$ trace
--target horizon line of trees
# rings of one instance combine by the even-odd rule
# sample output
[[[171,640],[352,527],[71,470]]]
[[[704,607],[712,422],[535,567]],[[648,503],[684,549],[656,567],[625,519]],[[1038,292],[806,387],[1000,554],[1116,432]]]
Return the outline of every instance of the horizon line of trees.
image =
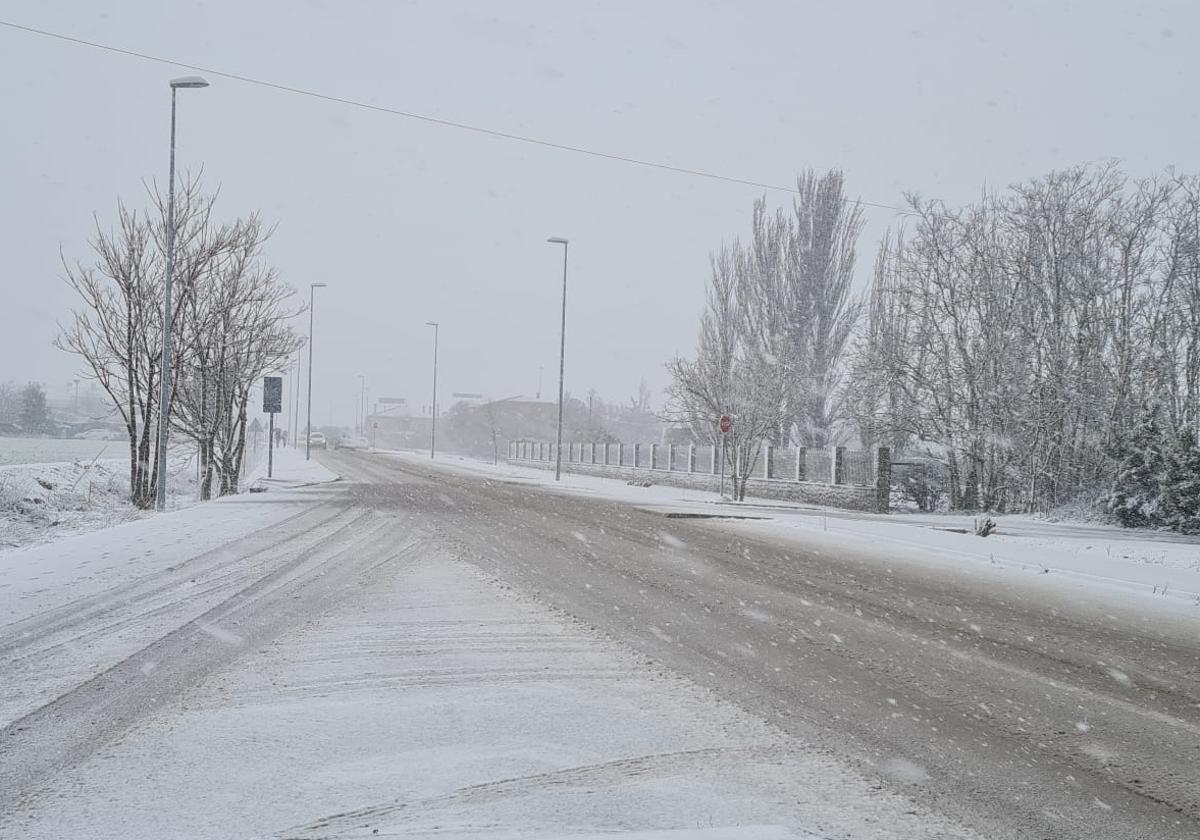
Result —
[[[735,240],[714,254],[696,358],[670,361],[669,418],[688,425],[698,439],[717,442],[716,421],[724,413],[738,416],[726,450],[735,476],[751,472],[762,441],[817,446],[856,435],[865,447],[886,443],[897,454],[935,459],[944,465],[949,508],[1028,512],[1050,510],[1086,496],[1128,524],[1166,524],[1184,530],[1190,514],[1200,527],[1200,497],[1186,472],[1200,419],[1200,178],[1172,172],[1132,179],[1113,163],[1074,167],[984,194],[963,208],[907,196],[910,220],[890,230],[878,246],[871,285],[862,296],[850,292],[862,207],[843,196],[841,172],[801,175],[791,209],[769,213],[762,198],[755,203],[748,241]],[[1170,521],[1156,515],[1165,496],[1175,500]],[[1175,481],[1166,479],[1167,460],[1152,453],[1173,453]],[[1146,516],[1122,514],[1134,498]],[[1147,452],[1148,469],[1128,463]],[[1140,484],[1122,486],[1135,473]]]
[[[305,309],[292,303],[294,292],[264,259],[263,248],[271,233],[256,213],[219,223],[213,213],[218,194],[205,191],[198,176],[182,177],[175,202],[170,358],[172,387],[166,405],[169,428],[194,443],[200,460],[200,498],[236,493],[245,450],[250,391],[261,376],[284,366],[303,340],[294,334],[287,321]],[[141,508],[151,508],[157,495],[158,464],[167,454],[159,450],[157,435],[160,412],[161,363],[168,223],[167,200],[155,186],[147,185],[149,206],[139,212],[119,200],[115,229],[104,229],[97,216],[90,244],[95,258],[90,265],[62,257],[66,281],[81,298],[71,320],[61,327],[55,346],[82,357],[87,377],[99,383],[120,416],[130,440],[130,502]]]
[[[10,426],[28,434],[41,434],[51,432],[54,427],[54,420],[47,402],[45,389],[41,382],[30,381],[24,386],[17,386],[14,381],[0,383],[0,427]]]

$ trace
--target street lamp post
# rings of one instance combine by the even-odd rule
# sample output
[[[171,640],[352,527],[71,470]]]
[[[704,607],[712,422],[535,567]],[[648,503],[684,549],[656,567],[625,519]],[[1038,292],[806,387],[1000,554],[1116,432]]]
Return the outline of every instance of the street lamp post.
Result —
[[[294,383],[292,387],[290,421],[292,444],[293,448],[298,448],[298,415],[299,393],[301,381],[301,358],[302,348],[298,346],[294,367]]]
[[[311,283],[310,288],[310,324],[308,346],[309,351],[308,370],[307,415],[306,426],[306,460],[311,460],[311,420],[312,398],[312,389],[313,331],[313,315],[314,293],[315,288],[327,287],[325,283]]]
[[[436,434],[437,404],[437,370],[438,350],[439,322],[428,321],[426,325],[434,327],[435,333],[435,337],[433,363],[433,395],[431,411],[431,459],[435,458]]]
[[[360,374],[356,376],[360,379],[360,402],[358,414],[359,420],[357,432],[361,435],[365,435],[366,421],[366,416],[365,375]]]
[[[159,412],[159,423],[157,439],[157,478],[156,509],[165,510],[166,500],[166,448],[168,440],[169,401],[171,397],[170,366],[171,336],[171,297],[174,266],[174,221],[175,151],[176,125],[176,93],[178,89],[191,89],[207,87],[208,82],[198,76],[188,76],[170,80],[171,99],[170,149],[166,246],[167,251],[164,295],[163,334]]]
[[[563,274],[562,315],[560,339],[560,365],[556,457],[555,480],[559,481],[561,477],[561,454],[563,415],[564,380],[565,362],[565,343],[567,272],[568,239],[559,237],[551,237],[546,241],[552,244],[561,244],[563,248]]]

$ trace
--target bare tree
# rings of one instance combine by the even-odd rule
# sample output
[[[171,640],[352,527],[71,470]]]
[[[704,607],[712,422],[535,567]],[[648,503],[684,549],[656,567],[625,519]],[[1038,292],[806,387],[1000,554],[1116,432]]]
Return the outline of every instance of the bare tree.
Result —
[[[1166,396],[1171,419],[1176,427],[1200,430],[1200,177],[1190,176],[1174,179],[1172,198],[1163,223],[1164,239],[1161,245],[1163,281],[1155,319],[1150,324],[1154,350],[1148,365],[1153,390]]]
[[[61,326],[57,346],[82,357],[88,376],[98,382],[120,414],[128,435],[130,454],[130,497],[133,504],[145,508],[152,506],[157,490],[157,464],[167,453],[159,451],[156,438],[162,340],[162,317],[167,215],[165,198],[151,186],[151,212],[140,213],[119,202],[116,231],[105,231],[98,221],[91,245],[97,257],[92,265],[64,263],[66,281],[80,296],[81,304],[69,324]],[[203,331],[210,325],[214,302],[207,293],[243,261],[248,241],[254,254],[261,240],[257,220],[217,225],[211,219],[216,196],[204,193],[198,178],[187,176],[177,190],[175,208],[175,281],[180,292],[173,299],[171,361],[175,372],[173,396],[192,396],[192,375],[200,366],[210,367],[211,336]],[[238,368],[229,385],[248,387],[240,377],[254,370],[252,365]],[[235,353],[246,336],[230,332],[226,337]],[[173,422],[174,427],[191,429],[191,422]],[[165,407],[169,418],[175,416],[175,406]]]
[[[761,454],[763,443],[780,428],[786,405],[786,384],[756,355],[744,332],[748,320],[742,316],[743,297],[750,285],[745,274],[748,265],[740,245],[736,243],[712,257],[712,274],[707,292],[707,306],[702,318],[696,360],[677,358],[667,364],[671,375],[665,419],[688,427],[696,439],[721,447],[720,417],[727,414],[733,419],[732,431],[725,436],[725,457],[733,482],[735,499],[744,499],[747,481]]]
[[[951,507],[1039,511],[1059,505],[1084,489],[1103,487],[1116,469],[1115,450],[1134,428],[1139,407],[1149,398],[1165,395],[1172,431],[1195,419],[1200,357],[1196,336],[1200,325],[1200,268],[1196,259],[1198,219],[1195,181],[1176,177],[1130,180],[1112,164],[1053,172],[961,209],[909,198],[917,220],[903,238],[884,240],[877,265],[866,326],[856,345],[851,392],[856,418],[863,436],[891,435],[893,444],[919,447],[947,462]]]
[[[183,287],[181,298],[186,313],[181,338],[187,349],[179,374],[174,421],[177,428],[195,442],[200,457],[201,499],[210,498],[214,473],[222,496],[237,491],[244,451],[249,390],[263,375],[283,365],[300,343],[285,322],[301,312],[301,308],[287,305],[295,292],[279,283],[274,271],[262,262],[262,247],[269,235],[256,215],[236,221],[230,232],[226,249],[205,273]]]
[[[153,246],[152,220],[128,209],[123,203],[118,206],[118,231],[105,233],[96,219],[96,232],[91,242],[97,260],[93,266],[64,264],[67,283],[79,294],[82,304],[68,326],[61,326],[57,346],[81,356],[87,368],[86,374],[97,381],[111,399],[125,425],[128,436],[130,463],[130,500],[136,507],[150,508],[156,494],[155,438],[161,336],[162,286],[161,279],[162,263]]]

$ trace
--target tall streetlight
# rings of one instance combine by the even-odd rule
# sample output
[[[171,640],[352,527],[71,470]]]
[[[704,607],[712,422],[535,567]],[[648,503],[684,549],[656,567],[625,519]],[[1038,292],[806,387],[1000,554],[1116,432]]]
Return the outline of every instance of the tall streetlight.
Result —
[[[290,424],[293,448],[298,448],[298,413],[299,393],[301,381],[300,377],[301,369],[301,359],[302,347],[297,347],[296,356],[294,367],[294,383],[291,396],[291,411]]]
[[[306,460],[311,460],[311,425],[312,391],[313,327],[313,315],[314,293],[315,288],[323,288],[328,285],[324,283],[311,283],[310,288],[310,324],[308,346],[309,351],[308,370],[307,414],[306,427]]]
[[[171,297],[174,266],[174,221],[175,151],[176,125],[176,93],[178,89],[191,89],[208,87],[208,82],[198,76],[188,76],[170,80],[171,98],[171,113],[168,201],[166,241],[166,267],[164,297],[163,332],[159,413],[159,423],[157,439],[157,456],[158,460],[156,508],[161,511],[166,508],[166,448],[168,441],[169,402],[171,395],[170,349],[171,345]]]
[[[431,459],[435,458],[436,430],[437,406],[437,368],[438,348],[439,322],[428,321],[426,325],[434,327],[435,333],[435,337],[433,363],[433,400],[431,410]]]
[[[546,242],[563,246],[563,275],[562,316],[560,340],[560,372],[558,402],[557,438],[555,480],[559,482],[561,475],[561,458],[565,358],[565,340],[568,239],[559,237],[551,237]]]
[[[365,434],[365,429],[366,417],[365,412],[366,408],[365,383],[365,375],[361,374],[356,376],[360,379],[360,396],[358,434]]]

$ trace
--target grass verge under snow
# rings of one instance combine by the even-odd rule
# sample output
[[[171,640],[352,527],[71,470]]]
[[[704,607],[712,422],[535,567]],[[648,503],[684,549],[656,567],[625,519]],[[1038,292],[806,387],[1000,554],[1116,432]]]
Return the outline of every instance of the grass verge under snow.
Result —
[[[89,461],[0,465],[0,550],[48,542],[67,536],[105,528],[152,515],[153,511],[140,510],[129,503],[128,461],[120,459]],[[245,493],[254,483],[269,487],[284,487],[333,480],[335,476],[315,461],[306,461],[295,449],[276,449],[274,479],[266,479],[266,459],[260,451],[256,460],[247,466],[241,489]],[[173,510],[190,506],[198,501],[199,492],[195,461],[185,453],[177,459],[173,450],[168,474],[168,508]]]

